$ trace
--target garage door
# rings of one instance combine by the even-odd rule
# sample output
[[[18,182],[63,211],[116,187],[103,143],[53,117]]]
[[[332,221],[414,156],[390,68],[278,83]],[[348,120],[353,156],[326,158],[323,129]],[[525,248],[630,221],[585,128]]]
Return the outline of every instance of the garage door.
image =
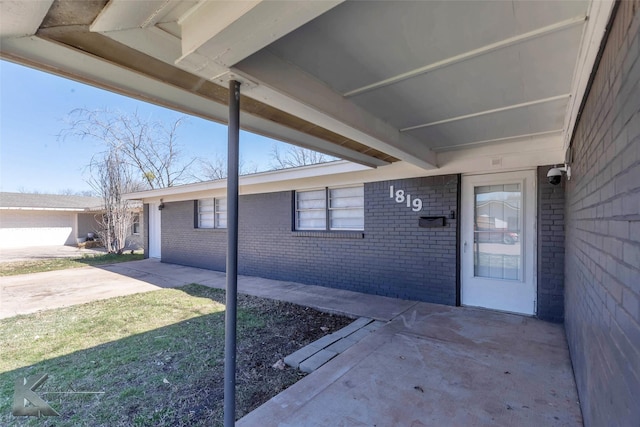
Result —
[[[69,212],[41,211],[0,211],[0,247],[6,248],[11,247],[46,246],[56,245],[75,244],[75,213]]]

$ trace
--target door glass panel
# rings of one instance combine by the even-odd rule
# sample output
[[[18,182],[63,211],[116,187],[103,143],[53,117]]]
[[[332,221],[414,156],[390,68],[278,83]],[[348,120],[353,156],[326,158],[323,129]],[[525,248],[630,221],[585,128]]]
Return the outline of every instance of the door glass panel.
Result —
[[[521,236],[522,224],[522,193],[520,183],[511,184],[480,186],[474,187],[474,276],[496,279],[521,280],[522,264],[522,240]]]

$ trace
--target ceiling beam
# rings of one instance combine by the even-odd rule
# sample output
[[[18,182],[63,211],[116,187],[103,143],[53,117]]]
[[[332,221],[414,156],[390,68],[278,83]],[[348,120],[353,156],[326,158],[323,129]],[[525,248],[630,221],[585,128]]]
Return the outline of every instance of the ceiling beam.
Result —
[[[570,98],[570,94],[563,94],[557,96],[536,100],[526,102],[478,112],[454,117],[428,123],[415,125],[400,129],[401,132],[405,132],[428,127],[476,117],[487,115],[500,112],[523,108],[535,105],[553,102],[559,100]]]
[[[341,3],[344,0],[312,1],[300,1],[294,2],[254,0],[250,1],[222,2],[210,1],[202,2],[187,15],[179,20],[182,30],[182,56],[175,64],[186,70],[202,75],[202,70],[206,68],[213,74],[206,77],[211,79],[218,76],[228,68],[263,48],[278,39]],[[211,62],[217,65],[212,67]]]
[[[3,39],[8,38],[29,36],[35,34],[50,8],[54,0],[30,1],[24,1],[8,0],[0,2],[0,37]]]
[[[343,93],[345,97],[350,97],[397,83],[442,68],[482,55],[519,43],[558,31],[566,29],[585,22],[585,16],[580,16],[572,18],[562,21],[499,41],[482,47],[453,56],[395,76]]]
[[[435,151],[439,153],[447,151],[466,149],[476,146],[485,146],[489,144],[503,143],[505,142],[536,138],[547,138],[552,139],[557,142],[562,138],[563,131],[561,128],[556,130],[530,133],[486,140],[476,141],[453,145],[440,146],[431,148]]]
[[[427,170],[437,167],[436,154],[418,140],[407,134],[403,134],[396,128],[366,111],[319,81],[287,63],[267,50],[263,50],[238,64],[232,71],[256,83],[242,93],[246,96],[258,100],[370,147]]]
[[[90,26],[90,31],[95,32],[104,32],[119,31],[140,28],[146,28],[154,25],[163,16],[176,6],[181,0],[155,0],[135,1],[135,8],[130,0],[110,0]]]

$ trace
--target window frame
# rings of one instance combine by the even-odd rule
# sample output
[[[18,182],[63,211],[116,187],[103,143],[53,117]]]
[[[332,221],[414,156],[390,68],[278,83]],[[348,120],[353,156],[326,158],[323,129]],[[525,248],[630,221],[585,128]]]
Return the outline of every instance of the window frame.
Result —
[[[227,229],[227,220],[226,197],[214,197],[212,198],[206,198],[196,199],[194,205],[194,228],[207,230],[208,229]],[[202,211],[202,201],[211,202],[206,205],[210,210]],[[223,210],[219,209],[219,203],[221,200],[225,200],[225,209]],[[211,223],[211,226],[203,226],[203,218],[206,214],[207,223]],[[223,213],[224,215],[224,223],[222,226],[220,220]]]
[[[330,187],[324,187],[301,190],[294,191],[293,210],[293,231],[312,232],[337,232],[364,231],[364,221],[365,217],[364,210],[364,184],[360,185],[354,185]],[[358,188],[362,189],[362,206],[358,207],[339,207],[331,206],[331,190],[349,189]],[[332,212],[346,211],[347,210],[358,210],[361,212],[362,228],[340,228],[331,226],[332,218]],[[299,213],[305,211],[324,211],[324,228],[300,228],[300,218]],[[299,209],[298,196],[301,193],[316,192],[323,191],[324,195],[324,204],[323,208],[319,208]]]
[[[131,229],[131,234],[134,235],[139,235],[140,233],[140,219],[141,217],[139,213],[134,213],[132,220]]]

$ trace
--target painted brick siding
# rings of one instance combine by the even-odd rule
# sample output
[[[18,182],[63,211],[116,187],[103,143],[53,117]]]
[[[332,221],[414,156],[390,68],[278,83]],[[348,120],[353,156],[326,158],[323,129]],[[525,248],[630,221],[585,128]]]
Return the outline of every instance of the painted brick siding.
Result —
[[[165,203],[165,207],[162,211],[161,228],[162,261],[176,264],[187,265],[221,271],[225,271],[226,263],[226,256],[227,234],[225,229],[199,229],[194,227],[194,201],[184,201],[182,202]]]
[[[595,76],[572,142],[572,177],[566,188],[565,324],[584,420],[585,426],[640,426],[640,30],[640,0],[620,2]]]
[[[564,269],[565,235],[564,218],[565,190],[566,178],[558,185],[551,185],[546,176],[548,170],[554,166],[550,165],[538,168],[537,233],[537,257],[538,261],[537,276],[538,281],[537,286],[537,317],[543,320],[562,323],[564,319]]]
[[[332,233],[292,231],[292,214],[293,192],[284,192],[241,196],[239,202],[240,227],[239,232],[239,273],[243,274],[331,287],[388,296],[454,305],[456,292],[456,238],[457,220],[447,220],[447,226],[440,228],[419,228],[419,216],[448,216],[456,210],[458,175],[443,176],[371,183],[365,184],[365,232],[350,232]],[[162,247],[163,261],[220,270],[225,268],[226,232],[218,230],[193,230],[193,201],[167,204],[162,213]],[[391,198],[389,192],[390,185],[423,200],[422,212],[415,212]]]

